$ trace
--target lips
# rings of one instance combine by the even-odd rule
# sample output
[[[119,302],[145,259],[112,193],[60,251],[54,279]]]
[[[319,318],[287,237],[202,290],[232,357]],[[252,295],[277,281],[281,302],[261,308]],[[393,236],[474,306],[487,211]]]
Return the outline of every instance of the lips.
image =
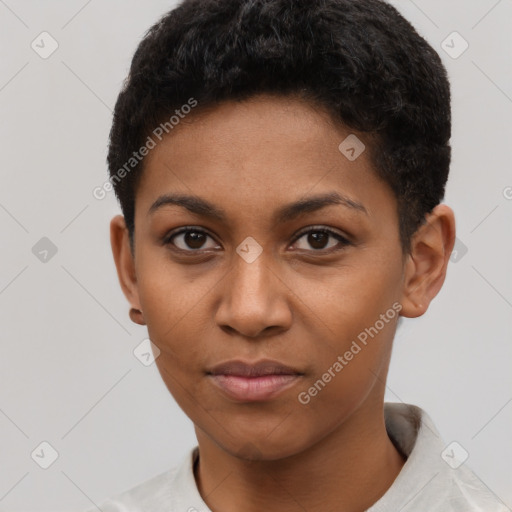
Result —
[[[252,364],[237,360],[233,360],[217,365],[207,372],[213,375],[232,375],[244,377],[257,377],[269,375],[295,375],[302,373],[293,368],[272,360],[262,360]]]
[[[280,393],[292,386],[302,377],[303,373],[296,369],[273,360],[262,360],[255,363],[248,363],[238,360],[232,360],[218,365],[206,372],[212,381],[225,395],[234,400],[243,402],[264,401],[275,397]]]

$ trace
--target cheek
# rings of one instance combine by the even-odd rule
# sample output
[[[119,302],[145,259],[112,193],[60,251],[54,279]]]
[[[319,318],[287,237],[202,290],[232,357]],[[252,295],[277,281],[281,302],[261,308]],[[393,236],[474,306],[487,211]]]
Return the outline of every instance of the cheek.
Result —
[[[192,266],[181,265],[171,262],[165,251],[158,251],[157,254],[148,254],[140,258],[137,274],[139,297],[150,337],[154,343],[170,349],[177,350],[185,345],[190,345],[186,341],[199,329],[212,324],[210,319],[204,318],[204,305],[220,277],[212,272],[203,272],[199,275],[197,269]]]
[[[323,415],[330,410],[329,403],[337,403],[338,416],[342,416],[362,401],[375,383],[376,379],[385,371],[389,358],[401,306],[397,301],[397,266],[385,263],[371,265],[361,261],[361,266],[346,268],[334,274],[320,286],[311,287],[306,301],[307,307],[302,314],[314,320],[316,327],[316,341],[310,348],[314,368],[312,376],[301,389],[304,393],[302,403]]]
[[[368,330],[363,332],[367,339],[363,342],[356,337],[338,344],[338,354],[332,357],[331,350],[328,357],[318,357],[316,371],[298,391],[296,399],[298,407],[302,409],[303,423],[311,422],[317,426],[313,429],[316,435],[326,434],[345,421],[371,396],[371,401],[378,399],[384,392],[386,373],[391,353],[392,342],[395,329],[396,319],[391,321],[378,331]]]
[[[306,323],[315,323],[329,345],[341,350],[345,343],[357,337],[364,329],[373,325],[384,314],[388,311],[400,296],[397,284],[400,280],[400,267],[389,258],[380,260],[369,252],[358,257],[356,262],[351,262],[323,274],[313,282],[310,276],[296,275],[289,278],[294,294],[301,299],[295,303],[294,307],[301,311],[300,315]]]

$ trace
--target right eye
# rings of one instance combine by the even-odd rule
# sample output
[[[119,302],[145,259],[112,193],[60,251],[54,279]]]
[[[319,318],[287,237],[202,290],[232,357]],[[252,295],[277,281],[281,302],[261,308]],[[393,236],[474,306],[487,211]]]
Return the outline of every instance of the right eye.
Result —
[[[207,232],[201,229],[189,227],[189,228],[180,229],[179,231],[171,233],[165,240],[165,245],[171,245],[184,252],[199,252],[202,250],[207,250],[216,249],[220,247]],[[208,247],[204,245],[209,237],[214,243]]]

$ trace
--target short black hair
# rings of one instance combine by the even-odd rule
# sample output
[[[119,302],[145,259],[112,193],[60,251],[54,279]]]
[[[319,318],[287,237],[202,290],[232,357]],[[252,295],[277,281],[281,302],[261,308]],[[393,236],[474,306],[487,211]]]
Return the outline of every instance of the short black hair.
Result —
[[[241,101],[262,93],[299,97],[328,112],[333,119],[351,129],[368,135],[370,159],[377,175],[390,185],[397,198],[400,236],[403,253],[410,252],[411,237],[425,221],[425,216],[443,199],[451,158],[450,140],[451,134],[450,85],[439,55],[414,28],[392,5],[380,0],[184,0],[148,29],[134,54],[129,72],[115,105],[107,158],[110,178],[127,224],[133,251],[135,195],[145,162],[143,158],[133,159],[133,152],[143,145],[158,126],[172,127],[168,121],[172,115],[190,111],[191,98],[197,110],[214,107],[226,100]],[[130,170],[125,164],[132,161]]]

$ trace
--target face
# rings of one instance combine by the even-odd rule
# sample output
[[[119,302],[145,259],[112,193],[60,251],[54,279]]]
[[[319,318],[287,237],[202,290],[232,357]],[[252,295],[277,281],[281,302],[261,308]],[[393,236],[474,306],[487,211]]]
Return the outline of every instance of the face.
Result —
[[[399,238],[396,199],[390,188],[374,173],[366,150],[352,162],[337,148],[352,131],[334,125],[326,114],[299,100],[258,96],[242,103],[227,102],[209,112],[186,119],[148,155],[143,177],[136,194],[134,285],[131,296],[143,312],[150,339],[161,351],[156,363],[167,388],[198,429],[226,451],[235,454],[251,442],[264,457],[275,459],[304,451],[359,414],[365,414],[382,399],[392,341],[395,332],[403,284],[403,258]],[[248,367],[233,365],[218,369],[218,365],[235,361],[249,364],[272,361],[259,367],[270,376],[241,376]]]

